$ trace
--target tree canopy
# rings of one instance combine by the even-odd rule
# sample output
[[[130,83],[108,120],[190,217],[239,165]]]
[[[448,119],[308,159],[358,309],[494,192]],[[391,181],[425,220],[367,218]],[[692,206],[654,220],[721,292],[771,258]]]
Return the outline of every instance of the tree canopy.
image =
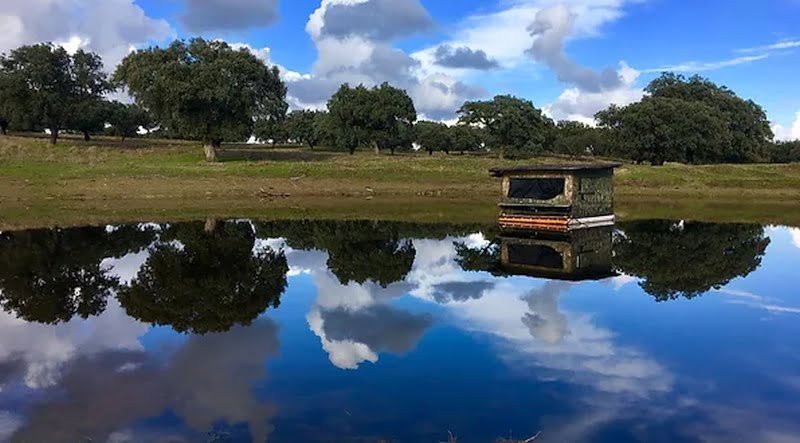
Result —
[[[301,110],[291,111],[286,120],[286,132],[289,139],[305,144],[312,149],[319,145],[326,137],[325,130],[325,120],[327,117],[327,112],[323,111]]]
[[[116,101],[108,104],[108,121],[112,134],[120,137],[124,140],[129,137],[136,136],[140,128],[147,129],[151,127],[153,122],[145,109],[135,104],[124,104]]]
[[[256,122],[267,122],[282,118],[287,113],[286,86],[282,81],[277,67],[269,67],[246,49],[236,50],[223,41],[210,41],[196,38],[187,42],[178,40],[166,48],[151,48],[134,52],[125,58],[115,72],[114,80],[129,91],[139,105],[143,106],[164,127],[184,138],[203,141],[206,145],[206,154],[209,161],[217,161],[217,151],[223,141],[245,141],[253,134]]]
[[[388,149],[392,154],[398,149],[410,149],[413,141],[413,125],[418,117],[412,100],[405,91],[385,83],[379,86],[369,89],[362,85],[352,88],[345,83],[332,97],[328,103],[329,115],[326,126],[335,145],[352,153],[359,147],[373,147],[377,153],[381,149]]]
[[[154,231],[136,226],[124,226],[110,231],[103,227],[66,229],[48,229],[0,233],[0,305],[23,320],[51,324],[69,322],[75,315],[85,318],[103,313],[109,296],[111,297],[119,282],[101,265],[104,258],[119,258],[127,254],[139,252],[148,246],[155,238]]]
[[[475,126],[484,129],[489,147],[498,149],[500,157],[519,158],[529,157],[542,153],[548,149],[548,140],[555,123],[529,101],[507,95],[499,95],[488,101],[467,101],[458,112],[460,124]]]
[[[287,284],[288,265],[284,253],[265,249],[254,254],[255,233],[248,222],[216,222],[211,220],[206,223],[187,223],[170,226],[162,234],[159,242],[152,247],[148,259],[130,284],[121,288],[118,298],[128,314],[142,321],[159,325],[167,325],[180,332],[205,333],[226,331],[238,324],[248,325],[269,307],[277,307]]]
[[[47,43],[17,48],[6,55],[0,56],[0,100],[10,120],[22,129],[28,130],[44,128],[50,131],[52,144],[56,144],[61,129],[75,129],[86,134],[93,132],[99,125],[99,108],[103,94],[111,90],[100,57],[93,53],[79,50],[71,57],[64,48]]]
[[[744,277],[757,269],[770,241],[765,235],[762,227],[757,225],[711,224],[697,222],[644,221],[621,224],[622,233],[614,237],[614,263],[620,272],[643,279],[641,287],[658,301],[665,301],[683,297],[690,299],[703,294],[712,289],[722,287],[736,277]]]
[[[768,159],[768,146],[773,137],[769,122],[763,109],[751,100],[743,100],[728,88],[719,86],[697,75],[689,78],[671,73],[665,73],[647,86],[646,91],[649,95],[641,101],[621,108],[614,106],[597,114],[597,119],[601,125],[612,130],[623,155],[640,162],[647,161],[657,165],[670,161],[698,164],[717,163],[739,163],[763,161]]]
[[[725,158],[725,152],[733,140],[725,120],[725,116],[717,109],[703,103],[671,98],[651,97],[644,99],[640,102],[621,108],[613,106],[597,115],[598,120],[606,127],[616,128],[617,153],[638,162],[649,162],[654,165],[662,165],[666,162],[679,162],[697,164],[718,162]]]

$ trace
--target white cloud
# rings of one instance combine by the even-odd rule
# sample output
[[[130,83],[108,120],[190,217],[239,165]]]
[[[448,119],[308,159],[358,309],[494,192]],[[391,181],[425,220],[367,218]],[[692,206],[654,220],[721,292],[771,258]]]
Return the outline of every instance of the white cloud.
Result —
[[[794,244],[797,248],[800,248],[800,229],[796,228],[793,228],[789,230]]]
[[[639,101],[644,96],[644,91],[635,85],[640,73],[622,61],[618,72],[622,81],[619,87],[605,91],[595,92],[587,92],[576,87],[567,89],[558,97],[556,101],[544,107],[545,113],[556,120],[570,120],[579,121],[591,125],[595,123],[594,114],[606,108],[611,104],[622,106]]]
[[[27,386],[34,389],[45,388],[58,383],[63,365],[80,356],[92,355],[106,350],[142,350],[138,338],[147,331],[148,326],[137,321],[128,316],[116,300],[110,300],[107,309],[100,315],[87,320],[75,319],[67,323],[54,326],[26,322],[5,311],[0,312],[0,361],[18,361],[22,367],[24,381]]]
[[[758,55],[737,57],[724,60],[709,62],[701,62],[693,61],[672,65],[667,65],[659,67],[642,70],[642,72],[647,73],[674,72],[700,72],[716,70],[751,63],[769,58],[769,54],[760,54]]]
[[[748,48],[738,49],[737,52],[744,53],[756,52],[775,51],[791,49],[800,48],[800,40],[783,40],[772,44]]]
[[[780,124],[773,124],[772,129],[775,136],[775,140],[782,141],[789,141],[800,140],[800,112],[795,113],[795,120],[793,124],[788,128]]]
[[[107,69],[112,70],[130,50],[130,48],[167,39],[175,33],[166,21],[151,18],[132,0],[4,0],[0,17],[0,51],[4,52],[23,45],[44,42],[59,42],[70,50],[76,50],[81,47],[97,52],[103,57]]]
[[[271,48],[267,47],[259,48],[255,48],[249,44],[236,42],[237,43],[228,43],[235,49],[246,49],[269,66],[276,66],[280,71],[281,77],[284,81],[289,82],[310,78],[310,75],[290,70],[281,65],[274,62],[271,56]]]
[[[420,61],[391,44],[395,40],[429,28],[427,13],[417,1],[399,4],[384,0],[323,0],[319,8],[310,15],[306,30],[314,42],[319,54],[310,74],[289,81],[289,100],[292,107],[324,108],[327,101],[341,84],[373,86],[386,82],[408,91],[422,116],[435,119],[453,118],[457,109],[468,99],[476,98],[484,93],[482,89],[467,85],[447,73],[445,69],[431,71],[422,69]],[[375,19],[367,22],[361,19],[364,14],[372,15]],[[358,26],[343,26],[357,19]]]

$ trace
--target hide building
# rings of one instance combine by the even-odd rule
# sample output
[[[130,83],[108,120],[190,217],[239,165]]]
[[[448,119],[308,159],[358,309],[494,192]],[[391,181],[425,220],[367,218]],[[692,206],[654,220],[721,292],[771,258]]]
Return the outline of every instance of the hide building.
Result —
[[[500,205],[501,213],[499,219],[500,227],[504,229],[531,229],[564,231],[614,225],[614,169],[622,165],[617,163],[598,164],[548,165],[542,165],[508,168],[498,168],[490,170],[491,175],[502,179],[502,195]]]

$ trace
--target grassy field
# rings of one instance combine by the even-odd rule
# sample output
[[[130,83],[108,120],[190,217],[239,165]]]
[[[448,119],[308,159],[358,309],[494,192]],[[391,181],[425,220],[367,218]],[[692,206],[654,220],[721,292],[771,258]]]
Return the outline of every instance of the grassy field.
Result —
[[[210,216],[270,218],[293,217],[326,218],[378,218],[421,221],[488,221],[495,217],[499,185],[486,171],[492,167],[521,164],[485,156],[405,154],[393,156],[363,152],[353,155],[295,148],[255,149],[250,146],[229,146],[220,164],[205,163],[200,145],[189,142],[99,139],[90,143],[68,138],[53,148],[38,137],[0,137],[0,229],[23,227],[148,220],[194,219]],[[740,221],[800,225],[800,165],[733,165],[697,166],[669,165],[658,167],[628,165],[617,171],[616,183],[619,215],[625,219],[663,217],[721,221]],[[565,161],[549,157],[538,161]]]

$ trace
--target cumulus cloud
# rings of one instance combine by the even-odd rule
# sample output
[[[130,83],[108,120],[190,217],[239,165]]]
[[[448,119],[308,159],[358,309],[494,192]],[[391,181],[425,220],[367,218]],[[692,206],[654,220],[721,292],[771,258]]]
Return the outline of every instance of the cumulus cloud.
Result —
[[[800,111],[795,116],[795,120],[793,124],[788,128],[780,124],[773,124],[772,129],[775,136],[775,140],[782,141],[789,141],[800,140]]]
[[[349,1],[331,2],[322,15],[323,26],[321,28],[321,35],[342,38],[353,36],[358,36],[370,39],[387,41],[432,29],[434,25],[433,21],[428,12],[418,0],[407,0],[403,1],[389,0],[368,0],[364,1]]]
[[[103,57],[106,69],[111,70],[135,47],[165,40],[175,33],[166,21],[151,18],[132,0],[5,0],[0,18],[0,51],[4,52],[26,44],[32,44],[47,41],[60,43],[72,51],[82,48],[97,52]]]
[[[571,10],[564,4],[559,4],[543,9],[537,13],[533,23],[527,28],[534,39],[533,45],[528,52],[538,61],[546,64],[558,77],[563,82],[577,86],[580,90],[591,92],[598,92],[620,88],[623,82],[618,72],[610,68],[599,72],[579,65],[571,60],[564,51],[565,40],[574,30],[575,17]]]
[[[297,81],[311,77],[309,75],[290,70],[272,60],[272,52],[270,47],[257,48],[250,45],[251,44],[235,42],[236,43],[228,43],[235,49],[246,49],[269,66],[274,66],[279,68],[281,77],[284,81]]]
[[[430,28],[433,24],[428,13],[418,1],[399,2],[388,0],[323,0],[319,8],[311,14],[306,29],[317,47],[318,57],[309,75],[288,83],[290,104],[295,107],[323,108],[330,97],[342,84],[373,86],[386,82],[408,91],[422,116],[428,118],[452,118],[464,101],[484,94],[483,89],[467,85],[447,74],[422,70],[420,60],[393,46],[396,40]]]
[[[561,81],[569,85],[560,97],[546,108],[550,116],[559,120],[569,119],[594,124],[594,114],[612,103],[626,104],[640,99],[643,93],[634,83],[639,73],[622,63],[618,69],[609,68],[598,71],[579,65],[566,54],[566,46],[570,40],[593,37],[598,34],[603,26],[620,18],[626,5],[633,2],[626,0],[605,0],[601,2],[590,0],[572,0],[556,3],[548,0],[518,0],[506,3],[506,7],[494,12],[469,16],[460,23],[447,41],[443,43],[452,47],[467,47],[476,51],[483,51],[489,59],[497,61],[503,68],[503,75],[530,78],[540,74],[537,65],[546,66],[554,72]],[[464,73],[454,69],[448,69],[436,63],[436,53],[440,45],[415,52],[414,57],[422,61],[422,71],[441,69],[458,81]]]
[[[499,67],[499,63],[495,59],[490,59],[484,50],[474,50],[466,46],[457,47],[455,48],[445,43],[437,48],[435,54],[435,63],[442,66],[451,68],[462,69],[492,70]]]
[[[221,31],[236,31],[254,27],[263,27],[271,24],[278,19],[278,0],[186,0],[186,12],[181,18],[182,23],[189,32]]]
[[[619,76],[622,80],[622,84],[618,87],[610,90],[598,92],[588,92],[576,87],[566,89],[555,101],[544,108],[546,114],[557,120],[570,120],[579,121],[591,125],[595,123],[594,114],[606,108],[611,104],[622,106],[639,101],[644,95],[644,91],[635,85],[640,73],[622,62],[619,69]]]

